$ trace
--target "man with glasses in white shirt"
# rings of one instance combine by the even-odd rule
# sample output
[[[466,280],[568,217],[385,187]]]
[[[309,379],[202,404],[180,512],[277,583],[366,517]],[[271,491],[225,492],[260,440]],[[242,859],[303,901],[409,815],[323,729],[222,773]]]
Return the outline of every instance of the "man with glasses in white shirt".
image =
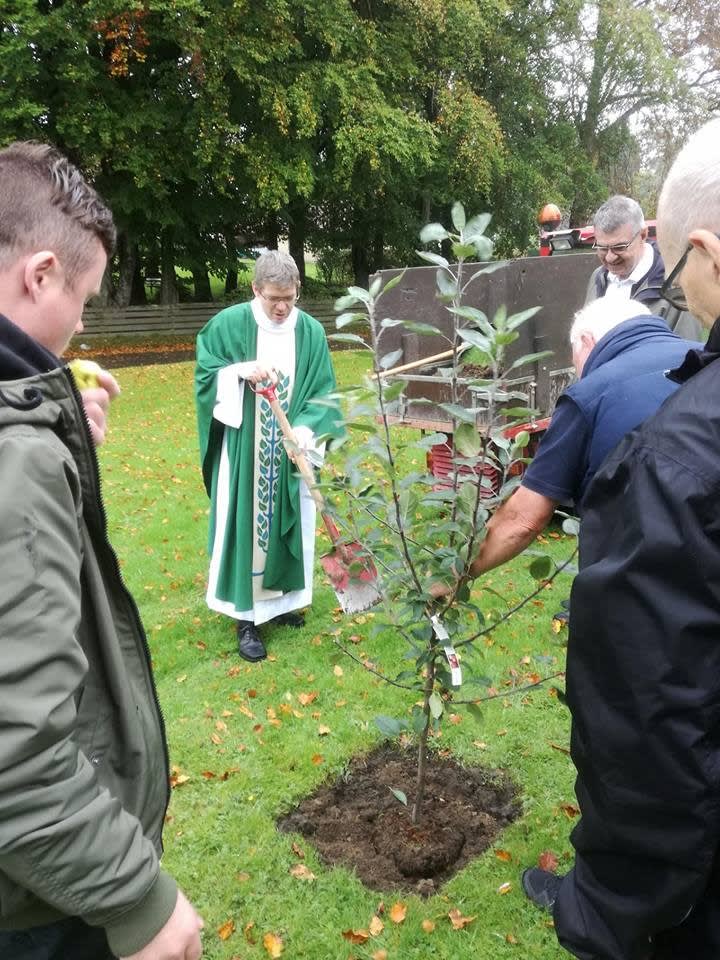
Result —
[[[633,299],[645,304],[654,315],[662,317],[671,329],[686,339],[699,340],[702,327],[689,313],[679,311],[661,297],[661,288],[665,275],[665,266],[658,248],[648,241],[648,231],[642,209],[635,199],[621,195],[614,195],[600,206],[593,218],[595,237],[594,247],[601,264],[593,273],[588,284],[586,303],[599,298],[622,299]]]

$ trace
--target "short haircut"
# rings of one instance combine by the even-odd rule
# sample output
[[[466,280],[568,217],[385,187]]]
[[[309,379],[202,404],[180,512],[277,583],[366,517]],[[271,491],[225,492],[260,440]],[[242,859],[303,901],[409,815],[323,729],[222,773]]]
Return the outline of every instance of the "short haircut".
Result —
[[[645,219],[641,206],[633,199],[623,195],[614,195],[600,206],[593,217],[593,226],[608,234],[613,233],[625,225],[629,225],[635,234],[645,226]]]
[[[687,142],[676,158],[663,185],[658,203],[657,218],[658,238],[666,258],[666,267],[669,271],[682,254],[688,242],[688,236],[694,229],[706,229],[712,232],[720,232],[720,119],[716,118],[703,125]]]
[[[641,316],[651,315],[651,312],[646,305],[636,300],[613,297],[609,298],[603,297],[592,301],[575,313],[569,336],[571,345],[576,346],[579,342],[583,333],[590,333],[597,342],[607,333],[622,322]]]
[[[99,239],[109,258],[114,250],[116,233],[111,212],[77,168],[53,146],[31,141],[14,143],[0,151],[0,270],[6,269],[20,257],[41,250],[52,250],[64,269],[67,286],[72,286],[77,276],[91,265],[95,252],[94,241]]]
[[[288,254],[275,250],[268,250],[259,256],[255,264],[254,281],[255,285],[261,289],[268,284],[273,284],[283,287],[293,286],[297,289],[300,285],[300,275],[294,259]]]

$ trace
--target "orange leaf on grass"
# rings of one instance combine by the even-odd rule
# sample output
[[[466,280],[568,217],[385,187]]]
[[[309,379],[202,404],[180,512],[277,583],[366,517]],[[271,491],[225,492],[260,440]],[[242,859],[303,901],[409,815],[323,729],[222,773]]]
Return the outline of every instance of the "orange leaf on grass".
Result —
[[[500,860],[505,862],[509,862],[512,860],[512,856],[510,852],[502,849],[495,849],[495,856]]]
[[[538,865],[540,869],[554,873],[556,872],[558,865],[558,860],[554,853],[546,850],[540,854],[538,861]]]
[[[273,933],[266,933],[263,937],[263,945],[266,951],[273,960],[277,960],[282,954],[284,949],[284,945],[282,939],[277,935]]]
[[[455,908],[449,911],[448,916],[454,929],[457,930],[463,929],[475,920],[476,916],[467,917],[462,915],[459,909]]]
[[[407,911],[407,904],[401,901],[398,901],[393,904],[389,912],[389,916],[393,923],[399,924],[405,921]]]
[[[225,941],[235,932],[235,923],[233,919],[229,919],[218,928],[218,935],[221,940]]]
[[[368,931],[363,929],[357,930],[348,929],[342,932],[342,937],[352,943],[357,944],[362,944],[366,943],[370,935]]]
[[[429,919],[424,919],[421,924],[422,929],[426,933],[432,933],[435,929],[435,922]]]
[[[383,931],[384,927],[383,923],[377,915],[372,917],[369,928],[370,935],[374,937],[379,935]]]
[[[305,881],[311,882],[315,880],[315,876],[305,864],[297,864],[290,868],[290,873],[294,878]]]

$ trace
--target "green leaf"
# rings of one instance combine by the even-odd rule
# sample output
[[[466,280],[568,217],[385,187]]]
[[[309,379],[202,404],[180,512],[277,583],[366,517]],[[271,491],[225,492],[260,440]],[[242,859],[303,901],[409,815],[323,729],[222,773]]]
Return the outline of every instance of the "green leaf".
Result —
[[[386,293],[391,290],[400,283],[405,274],[406,270],[405,268],[396,276],[387,281],[384,287],[378,296],[378,299]]]
[[[413,321],[402,321],[404,328],[410,332],[426,335],[437,335],[444,336],[443,331],[431,324]]]
[[[455,404],[439,404],[440,408],[450,414],[453,418],[465,423],[476,424],[476,418],[478,411],[475,409],[468,409]]]
[[[444,706],[441,697],[435,692],[433,692],[430,697],[428,703],[430,713],[434,720],[438,720],[442,715],[444,711]]]
[[[451,298],[456,296],[458,292],[457,280],[446,271],[442,269],[438,269],[436,273],[436,284],[439,292],[442,296]]]
[[[528,445],[530,437],[529,432],[524,430],[516,434],[514,438],[514,447],[518,449],[524,449]]]
[[[351,307],[355,306],[359,302],[357,297],[352,295],[343,295],[334,302],[334,309],[337,311],[344,311]]]
[[[454,434],[455,445],[458,451],[465,457],[475,457],[481,451],[481,440],[477,428],[474,424],[464,422],[459,425]]]
[[[481,350],[484,355],[489,355],[491,351],[491,340],[476,330],[466,329],[460,329],[457,334],[462,340]]]
[[[525,420],[531,419],[538,411],[528,407],[510,407],[508,408],[503,408],[503,416],[510,417],[516,419],[521,418]]]
[[[390,791],[396,798],[400,802],[407,807],[407,803],[408,803],[406,794],[402,791],[395,788],[389,787]]]
[[[354,286],[349,286],[348,291],[349,295],[354,296],[358,300],[366,304],[370,303],[371,297],[370,292],[363,288]]]
[[[478,704],[474,703],[471,703],[466,705],[467,710],[473,717],[477,722],[482,722],[483,718],[482,712]]]
[[[472,244],[479,260],[487,260],[491,259],[493,252],[493,243],[489,238],[476,236],[472,240],[468,237],[468,243],[472,242]]]
[[[512,315],[508,317],[505,326],[507,330],[514,330],[524,323],[529,319],[537,314],[543,307],[536,306]]]
[[[414,705],[412,711],[410,723],[412,729],[417,735],[422,734],[426,726],[428,718],[422,708],[417,705]]]
[[[509,366],[505,372],[506,374],[515,369],[524,365],[538,362],[554,355],[554,351],[548,350],[522,356],[516,360]]]
[[[361,313],[345,312],[336,317],[335,323],[338,330],[357,321],[367,320],[366,315]]]
[[[448,233],[441,223],[429,223],[421,229],[419,236],[422,243],[440,242],[448,239]]]
[[[361,337],[356,334],[350,334],[348,333],[344,334],[329,334],[327,338],[329,340],[340,342],[349,342],[356,343],[369,350],[372,351],[372,349]]]
[[[399,735],[405,726],[400,720],[384,715],[379,715],[374,718],[377,726],[384,735],[391,738]]]
[[[382,284],[382,279],[380,276],[376,275],[372,280],[368,291],[371,298],[376,298],[381,288]]]
[[[416,251],[417,255],[422,259],[437,266],[444,267],[448,267],[449,263],[446,258],[438,254],[428,251]]]
[[[552,572],[554,565],[552,559],[548,556],[544,555],[536,558],[530,565],[529,570],[531,576],[537,580],[544,580],[548,578]]]
[[[404,380],[399,380],[394,382],[383,390],[383,397],[386,402],[391,402],[397,399],[404,391],[408,385],[408,381]]]
[[[451,217],[453,225],[458,232],[461,233],[466,224],[466,215],[462,203],[456,201],[453,205],[451,211]]]
[[[465,226],[463,240],[469,240],[484,234],[493,216],[489,213],[483,213],[474,216],[469,220]]]
[[[473,257],[476,252],[476,248],[474,244],[460,243],[456,242],[452,244],[452,251],[454,256],[459,260],[464,260]]]
[[[387,370],[393,367],[399,359],[401,359],[403,355],[403,349],[397,349],[381,357],[378,362],[379,366],[382,370]]]

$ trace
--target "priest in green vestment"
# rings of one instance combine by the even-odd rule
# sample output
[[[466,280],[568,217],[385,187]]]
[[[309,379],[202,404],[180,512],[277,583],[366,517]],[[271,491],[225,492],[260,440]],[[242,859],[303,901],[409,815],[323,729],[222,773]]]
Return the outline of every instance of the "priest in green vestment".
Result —
[[[267,401],[253,392],[254,384],[276,380],[276,392],[292,426],[299,446],[313,465],[321,466],[326,438],[341,434],[340,413],[337,406],[314,402],[335,390],[335,380],[325,333],[319,322],[296,307],[299,290],[299,273],[292,257],[270,250],[256,260],[252,301],[221,310],[198,334],[195,386],[202,473],[211,504],[209,537],[210,563],[207,594],[207,606],[236,620],[240,656],[252,661],[264,659],[266,650],[257,627],[269,621],[301,625],[304,621],[300,611],[311,603],[315,532],[315,505],[284,447],[281,431]]]

